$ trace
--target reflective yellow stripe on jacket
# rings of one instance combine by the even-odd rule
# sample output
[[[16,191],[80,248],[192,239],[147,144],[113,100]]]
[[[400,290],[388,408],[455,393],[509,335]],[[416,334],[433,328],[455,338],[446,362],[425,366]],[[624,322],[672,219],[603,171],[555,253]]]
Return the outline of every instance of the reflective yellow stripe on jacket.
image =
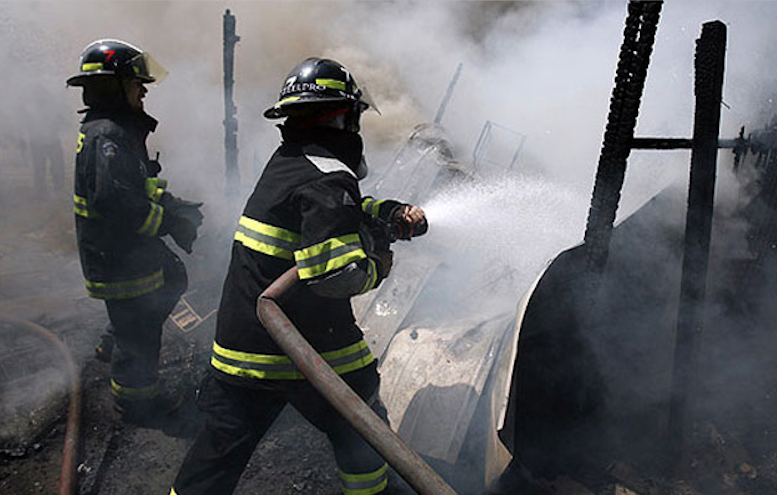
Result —
[[[138,234],[153,237],[157,235],[164,216],[164,208],[158,204],[164,191],[167,186],[167,180],[156,178],[146,178],[145,190],[146,195],[152,202],[149,212],[144,222],[137,231]]]
[[[164,208],[156,202],[152,203],[148,214],[142,225],[137,231],[138,234],[153,237],[157,235],[164,215]],[[101,218],[100,214],[89,208],[86,198],[74,194],[74,213],[84,218]],[[164,189],[157,188],[155,190],[160,196]],[[155,193],[149,193],[152,200]],[[153,184],[156,188],[156,183]]]
[[[376,263],[373,259],[368,259],[368,267],[367,274],[368,272],[368,277],[363,287],[358,294],[363,294],[371,290],[376,287],[378,276],[378,271]]]
[[[298,246],[301,238],[300,234],[278,227],[255,220],[245,216],[241,216],[234,239],[250,249],[267,255],[289,260],[294,260],[293,252]]]
[[[157,178],[147,178],[145,186],[146,192],[148,198],[155,202],[159,202],[159,201],[167,186],[167,181],[163,179]]]
[[[367,258],[362,246],[358,233],[354,233],[329,239],[314,245],[294,252],[299,274],[299,278],[303,280],[319,276],[347,265],[352,262]]]
[[[89,296],[100,299],[110,300],[121,299],[125,299],[142,296],[160,288],[164,285],[163,269],[160,269],[150,275],[135,279],[115,282],[95,282],[86,280],[86,288]]]
[[[369,473],[357,474],[348,474],[341,470],[339,472],[342,486],[342,490],[345,495],[372,495],[383,492],[387,487],[388,482],[387,471],[388,464],[385,464],[377,470]]]
[[[287,355],[257,354],[226,349],[214,341],[211,365],[217,370],[234,376],[257,379],[282,380],[301,380],[305,378]],[[363,339],[356,343],[341,349],[321,353],[322,358],[339,374],[343,374],[360,369],[372,363],[375,359],[366,343]]]
[[[361,207],[362,211],[374,217],[378,216],[380,206],[386,201],[384,200],[375,200],[374,198],[367,196],[362,200]]]
[[[74,194],[73,198],[74,200],[74,213],[84,218],[98,218],[101,216],[96,212],[89,209],[86,198],[79,196]]]
[[[150,203],[151,206],[148,214],[142,225],[137,231],[138,234],[153,237],[157,235],[163,219],[164,213],[164,208],[160,205],[156,203]]]

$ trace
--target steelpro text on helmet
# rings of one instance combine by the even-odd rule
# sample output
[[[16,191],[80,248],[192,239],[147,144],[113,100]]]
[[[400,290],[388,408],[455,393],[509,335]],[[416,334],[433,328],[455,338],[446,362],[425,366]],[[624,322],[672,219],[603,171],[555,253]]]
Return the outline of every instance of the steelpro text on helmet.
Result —
[[[145,83],[160,82],[168,72],[147,53],[124,41],[112,39],[102,39],[90,43],[81,53],[79,64],[79,72],[67,79],[66,84],[70,86],[84,86],[89,80],[98,76],[112,75],[121,78],[137,78]]]
[[[278,101],[264,112],[264,116],[269,119],[274,119],[292,116],[326,112],[335,107],[351,104],[354,110],[360,113],[369,108],[377,109],[366,91],[358,87],[356,81],[348,69],[334,60],[317,58],[308,58],[295,67],[287,76],[280,93]]]

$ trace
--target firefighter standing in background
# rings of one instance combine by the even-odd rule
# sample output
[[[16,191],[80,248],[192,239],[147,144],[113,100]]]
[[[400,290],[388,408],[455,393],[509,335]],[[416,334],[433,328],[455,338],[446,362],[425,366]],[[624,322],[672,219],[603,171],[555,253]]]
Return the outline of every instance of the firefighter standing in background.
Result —
[[[220,303],[209,376],[203,380],[198,401],[205,420],[178,473],[171,495],[231,494],[257,444],[288,402],[316,427],[326,433],[334,449],[344,494],[367,495],[383,493],[387,486],[387,464],[313,388],[263,328],[256,315],[256,297],[280,275],[296,265],[301,281],[278,303],[304,336],[343,379],[385,420],[385,411],[378,399],[379,378],[376,361],[354,319],[349,297],[375,289],[391,270],[392,254],[386,242],[382,252],[375,249],[378,244],[363,226],[375,217],[402,227],[405,239],[426,229],[425,213],[419,208],[394,201],[362,198],[357,181],[366,175],[362,140],[359,134],[360,115],[372,104],[347,69],[333,60],[309,58],[290,71],[276,104],[263,114],[269,119],[287,118],[280,128],[283,141],[268,163],[244,209],[234,238],[231,260]]]
[[[98,40],[87,46],[81,54],[79,72],[67,80],[67,86],[82,86],[85,111],[78,138],[76,161],[74,206],[78,247],[88,295],[105,301],[115,341],[111,357],[111,387],[115,406],[125,421],[141,423],[162,418],[177,408],[182,400],[161,390],[157,370],[163,323],[188,285],[184,265],[160,237],[169,234],[182,249],[190,254],[202,217],[198,203],[190,203],[176,198],[166,191],[166,182],[157,177],[161,169],[157,161],[149,159],[145,142],[149,133],[154,131],[157,121],[144,112],[143,99],[147,91],[144,84],[153,82],[165,72],[150,56],[134,46],[119,40]]]

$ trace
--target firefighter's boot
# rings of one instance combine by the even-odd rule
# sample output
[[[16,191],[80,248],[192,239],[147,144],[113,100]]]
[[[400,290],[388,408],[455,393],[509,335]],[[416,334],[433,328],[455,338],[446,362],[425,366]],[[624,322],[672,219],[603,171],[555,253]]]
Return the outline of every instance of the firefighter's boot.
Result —
[[[181,394],[166,392],[168,393],[160,393],[149,399],[135,400],[124,400],[118,399],[114,401],[114,408],[121,416],[123,422],[143,426],[162,426],[167,422],[174,419],[178,411],[184,402],[184,398]]]

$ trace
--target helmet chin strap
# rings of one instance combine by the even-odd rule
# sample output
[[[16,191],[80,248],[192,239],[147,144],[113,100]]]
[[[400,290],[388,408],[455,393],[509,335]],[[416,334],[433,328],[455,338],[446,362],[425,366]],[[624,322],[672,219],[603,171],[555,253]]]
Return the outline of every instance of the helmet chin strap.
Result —
[[[356,133],[360,132],[360,121],[362,110],[358,103],[352,106],[343,116],[343,121],[344,129],[348,131]]]

